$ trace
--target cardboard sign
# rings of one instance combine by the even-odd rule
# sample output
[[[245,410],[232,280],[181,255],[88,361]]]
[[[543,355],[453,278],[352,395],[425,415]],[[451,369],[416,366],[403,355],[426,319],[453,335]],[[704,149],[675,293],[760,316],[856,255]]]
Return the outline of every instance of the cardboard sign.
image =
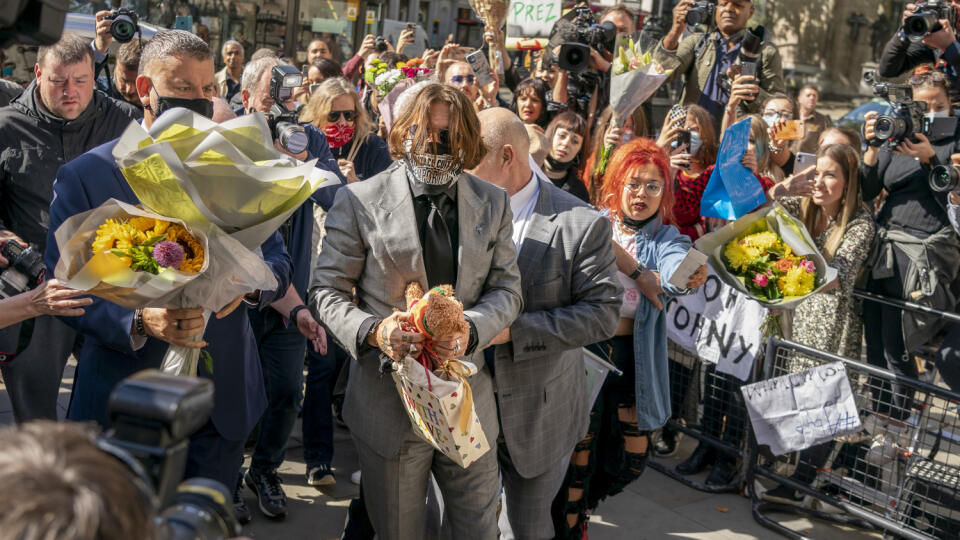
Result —
[[[808,448],[861,428],[861,424],[845,368],[841,362],[834,362],[791,374],[748,385],[741,388],[758,443],[768,445],[775,456]]]
[[[561,0],[514,0],[509,4],[507,22],[508,32],[511,36],[536,37],[548,37],[554,24],[561,16]],[[511,30],[510,26],[517,27]]]
[[[761,327],[768,310],[722,282],[709,266],[708,276],[704,285],[692,295],[668,298],[665,307],[668,338],[683,349],[695,354],[704,361],[718,364],[718,371],[731,374],[742,380],[748,379],[756,357],[760,352],[763,339]]]

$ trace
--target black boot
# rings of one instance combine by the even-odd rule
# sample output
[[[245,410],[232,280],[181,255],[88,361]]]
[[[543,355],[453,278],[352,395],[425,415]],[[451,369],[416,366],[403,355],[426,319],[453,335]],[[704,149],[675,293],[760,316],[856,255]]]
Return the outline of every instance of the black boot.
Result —
[[[678,437],[676,432],[668,427],[664,427],[661,432],[660,436],[654,446],[654,452],[657,457],[665,458],[674,456],[678,448]]]
[[[713,469],[705,480],[706,485],[712,487],[718,487],[725,486],[731,483],[737,474],[736,462],[726,457],[723,457],[717,460]]]
[[[680,474],[685,475],[691,475],[696,474],[702,471],[708,466],[714,462],[716,454],[715,450],[705,443],[701,442],[697,447],[693,453],[688,459],[676,466],[675,470]]]

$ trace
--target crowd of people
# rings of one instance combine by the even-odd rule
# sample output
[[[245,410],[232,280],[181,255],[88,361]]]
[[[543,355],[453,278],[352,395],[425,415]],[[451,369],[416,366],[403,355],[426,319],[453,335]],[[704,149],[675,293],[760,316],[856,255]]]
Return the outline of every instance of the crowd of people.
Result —
[[[890,78],[908,72],[913,98],[944,128],[887,145],[878,135],[877,114],[868,114],[861,132],[834,125],[818,108],[820,93],[812,84],[788,94],[777,47],[764,36],[753,75],[742,72],[743,50],[755,8],[751,0],[718,0],[714,19],[694,29],[685,22],[695,2],[683,0],[673,10],[671,28],[650,51],[672,74],[666,83],[679,90],[677,103],[660,125],[645,105],[620,118],[610,104],[611,50],[591,48],[588,77],[561,69],[555,41],[525,64],[522,53],[506,50],[502,29],[488,28],[479,51],[495,61],[489,73],[478,73],[465,58],[471,49],[452,42],[413,59],[403,53],[415,40],[409,27],[393,45],[366,35],[355,55],[341,66],[321,39],[309,44],[303,83],[284,106],[297,111],[309,143],[301,153],[279,150],[337,175],[341,182],[318,189],[260,248],[279,286],[241,296],[205,321],[202,309],[126,308],[67,288],[52,279],[0,303],[0,350],[15,350],[0,366],[17,424],[57,418],[57,397],[66,361],[74,354],[78,365],[67,419],[111,426],[107,413],[111,389],[141,368],[158,368],[169,345],[206,348],[213,360],[198,373],[216,385],[211,418],[191,437],[185,476],[215,479],[234,491],[233,510],[241,524],[252,520],[243,489],[251,489],[263,516],[281,519],[289,510],[279,469],[298,414],[302,414],[306,484],[320,488],[345,480],[333,473],[334,423],[346,423],[359,456],[360,497],[352,501],[343,538],[419,539],[430,533],[455,538],[585,539],[590,512],[642,476],[649,453],[667,457],[677,451],[678,435],[664,425],[678,414],[668,354],[664,306],[669,298],[693,293],[707,281],[708,268],[674,277],[695,240],[729,222],[702,216],[701,202],[718,165],[718,151],[731,126],[750,118],[749,141],[740,161],[766,196],[802,222],[839,279],[794,309],[784,330],[793,340],[829,353],[859,359],[911,378],[920,375],[912,351],[925,343],[940,346],[936,364],[947,384],[960,389],[960,331],[889,306],[863,306],[854,298],[854,288],[955,312],[960,269],[960,191],[935,191],[927,181],[933,167],[960,160],[956,114],[960,44],[949,21],[917,43],[895,35],[885,49],[879,74]],[[229,39],[216,51],[190,31],[168,30],[119,46],[112,60],[108,12],[99,12],[94,40],[68,35],[38,51],[34,80],[0,112],[0,242],[37,249],[51,278],[60,256],[54,233],[63,222],[110,199],[139,203],[112,156],[116,140],[132,120],[149,129],[166,111],[182,107],[221,122],[246,114],[271,113],[271,71],[294,62],[266,48],[247,55],[241,43]],[[416,434],[389,375],[390,363],[426,348],[442,360],[467,359],[479,369],[469,380],[474,407],[491,449],[465,469]],[[453,285],[468,324],[455,334],[427,338],[406,326],[405,288]],[[689,476],[712,466],[706,485],[727,486],[737,470],[731,458],[702,443],[676,470]],[[875,422],[904,426],[912,406],[909,393],[893,385],[875,394]],[[595,401],[588,402],[582,352],[585,347],[614,364]],[[618,4],[592,15],[626,37],[637,33],[636,13]],[[30,513],[4,512],[0,537],[39,538],[36,526]],[[372,74],[381,68],[422,67],[415,78],[385,92]],[[888,436],[872,439],[867,458],[880,463],[903,443]],[[5,500],[27,501],[32,484],[5,482]],[[25,427],[19,445],[47,445],[43,429]],[[702,426],[718,439],[742,429],[729,415],[726,425]],[[801,496],[782,485],[768,493],[772,501],[797,503]],[[729,404],[707,398],[703,417],[722,418]],[[52,429],[59,438],[91,439],[91,432]],[[68,467],[43,481],[74,485]],[[805,451],[813,463],[828,459],[823,445]],[[810,467],[798,467],[795,479],[812,482]],[[123,498],[126,486],[103,491]],[[741,383],[718,372],[730,388]],[[251,464],[241,470],[247,445]]]

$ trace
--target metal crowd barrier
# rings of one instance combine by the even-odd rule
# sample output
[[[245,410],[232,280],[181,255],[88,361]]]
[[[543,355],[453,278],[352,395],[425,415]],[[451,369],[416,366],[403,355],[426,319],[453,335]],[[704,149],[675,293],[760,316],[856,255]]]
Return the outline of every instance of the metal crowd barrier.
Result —
[[[749,421],[739,387],[753,381],[743,382],[732,376],[717,372],[715,365],[701,361],[696,355],[688,352],[671,341],[668,345],[672,408],[674,417],[668,422],[667,427],[694,439],[699,443],[707,444],[718,457],[723,454],[739,464],[737,472],[727,484],[708,486],[704,481],[711,471],[712,466],[701,473],[693,475],[683,475],[676,471],[672,459],[686,460],[692,452],[687,453],[677,458],[659,458],[651,451],[647,466],[691,488],[712,493],[738,491],[743,484],[745,476],[744,455],[749,427]]]
[[[890,371],[777,338],[769,338],[764,363],[764,379],[781,376],[824,363],[841,361],[846,369],[864,430],[795,454],[775,457],[758,446],[752,436],[746,456],[747,469],[746,486],[753,505],[753,515],[759,523],[790,538],[808,538],[785,527],[767,515],[771,512],[799,513],[831,521],[884,531],[888,535],[911,539],[960,538],[960,394],[922,381],[897,375]],[[804,496],[801,505],[765,501],[758,489],[758,477],[789,487]]]

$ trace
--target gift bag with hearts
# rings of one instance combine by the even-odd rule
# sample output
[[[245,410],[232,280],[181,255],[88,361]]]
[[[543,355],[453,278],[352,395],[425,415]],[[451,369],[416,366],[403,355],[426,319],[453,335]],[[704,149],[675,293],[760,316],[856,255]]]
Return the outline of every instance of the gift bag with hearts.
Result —
[[[469,362],[457,360],[446,361],[437,369],[431,370],[414,358],[408,356],[396,364],[397,368],[392,375],[401,398],[415,431],[424,439],[465,469],[490,449],[474,407],[471,389],[467,378],[477,373],[477,367]]]

